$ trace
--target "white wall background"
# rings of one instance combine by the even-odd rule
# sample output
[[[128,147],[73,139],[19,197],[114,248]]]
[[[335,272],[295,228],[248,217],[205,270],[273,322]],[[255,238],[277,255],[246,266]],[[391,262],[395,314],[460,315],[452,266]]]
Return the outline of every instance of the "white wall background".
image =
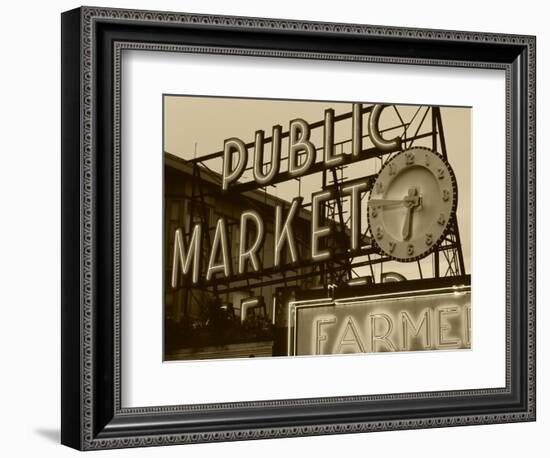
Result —
[[[60,35],[60,12],[80,5],[77,1],[8,3],[2,6],[0,92],[0,356],[2,362],[0,372],[0,450],[3,456],[69,456],[77,453],[59,445],[60,403]],[[550,298],[543,281],[550,272],[543,255],[548,252],[546,197],[550,195],[550,181],[542,174],[550,172],[550,161],[544,153],[550,148],[544,127],[550,122],[548,82],[550,78],[549,57],[550,37],[544,3],[536,0],[482,2],[469,0],[447,3],[436,0],[361,2],[342,0],[335,2],[280,0],[270,2],[207,0],[130,0],[98,1],[94,4],[104,6],[343,22],[527,34],[537,35],[538,69],[538,229],[538,330],[538,419],[536,423],[500,425],[243,442],[103,452],[111,456],[180,456],[205,457],[223,455],[229,457],[310,455],[332,457],[343,453],[363,455],[469,457],[488,452],[499,457],[544,456],[548,447],[546,436],[550,426],[550,399],[545,388],[549,383],[549,364],[550,338],[544,331],[550,319],[546,305]]]

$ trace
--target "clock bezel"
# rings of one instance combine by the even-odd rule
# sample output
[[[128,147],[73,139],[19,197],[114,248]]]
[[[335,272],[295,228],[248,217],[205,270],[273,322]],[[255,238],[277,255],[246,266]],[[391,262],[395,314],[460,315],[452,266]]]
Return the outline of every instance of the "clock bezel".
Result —
[[[434,150],[423,146],[417,146],[403,150],[386,161],[381,168],[373,182],[372,188],[370,189],[369,200],[370,201],[373,191],[380,177],[392,162],[409,152],[416,150],[424,150],[431,153],[439,158],[446,168],[449,173],[451,183],[453,188],[451,210],[446,222],[445,227],[435,242],[428,248],[420,254],[404,258],[395,256],[384,249],[378,244],[371,225],[370,203],[367,208],[367,219],[371,234],[372,239],[371,244],[381,255],[389,257],[392,260],[405,263],[418,261],[430,255],[439,247],[441,243],[451,230],[453,220],[456,221],[456,214],[458,203],[458,185],[455,174],[448,160],[444,158],[441,154]]]

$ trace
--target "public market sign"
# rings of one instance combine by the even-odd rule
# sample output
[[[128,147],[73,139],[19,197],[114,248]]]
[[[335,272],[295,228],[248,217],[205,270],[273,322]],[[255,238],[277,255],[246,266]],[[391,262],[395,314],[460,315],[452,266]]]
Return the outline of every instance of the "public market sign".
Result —
[[[293,119],[285,133],[279,125],[274,126],[271,137],[266,138],[263,131],[256,131],[254,145],[246,145],[242,139],[234,137],[224,140],[221,182],[221,193],[236,192],[243,184],[238,181],[247,166],[252,166],[254,187],[258,188],[287,179],[292,179],[363,159],[365,152],[362,145],[363,114],[369,112],[368,133],[376,154],[398,150],[402,146],[399,137],[389,140],[384,139],[379,130],[378,121],[384,106],[380,105],[365,108],[360,104],[353,104],[351,115],[351,152],[347,154],[336,152],[334,140],[334,123],[338,120],[333,109],[325,110],[323,129],[323,158],[316,163],[316,152],[322,145],[314,145],[311,139],[311,126],[303,119]],[[207,230],[199,222],[194,225],[186,236],[179,227],[175,232],[171,284],[175,289],[182,274],[191,278],[192,283],[196,284],[203,280],[209,281],[216,276],[228,278],[248,272],[259,272],[267,268],[283,268],[282,259],[286,257],[291,265],[298,262],[298,248],[292,225],[302,204],[302,197],[294,197],[290,203],[290,208],[286,211],[281,204],[274,207],[273,266],[262,266],[259,256],[264,240],[265,224],[261,215],[254,208],[243,211],[240,216],[240,223],[237,273],[232,271],[229,248],[231,244],[229,239],[227,221],[222,217],[217,220],[205,272],[200,271],[200,256],[203,231]],[[334,197],[331,189],[322,189],[311,194],[311,226],[308,258],[313,262],[323,262],[331,258],[331,251],[321,247],[320,240],[330,236],[334,228],[321,223],[323,203]],[[360,205],[361,194],[369,190],[371,183],[367,178],[341,184],[340,193],[350,199],[351,225],[349,248],[353,250],[358,248],[361,224]],[[266,143],[271,143],[271,156],[268,162],[270,170],[265,170],[264,157],[264,147]],[[288,152],[282,153],[282,137],[288,137]]]

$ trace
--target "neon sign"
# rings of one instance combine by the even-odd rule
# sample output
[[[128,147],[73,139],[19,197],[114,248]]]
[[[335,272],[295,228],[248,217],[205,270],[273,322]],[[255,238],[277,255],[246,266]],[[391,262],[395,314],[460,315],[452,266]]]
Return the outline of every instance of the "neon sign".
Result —
[[[323,158],[315,164],[318,148],[311,139],[309,123],[302,119],[290,120],[287,133],[283,134],[281,125],[274,126],[272,131],[269,170],[264,170],[264,146],[267,141],[263,131],[255,131],[252,167],[254,180],[259,187],[267,186],[283,174],[289,179],[300,177],[311,172],[316,165],[324,169],[336,167],[345,161],[357,158],[364,152],[362,143],[363,109],[362,104],[353,104],[351,128],[352,147],[351,154],[337,153],[334,144],[334,131],[335,115],[332,109],[325,110],[323,129]],[[221,217],[217,222],[205,272],[199,272],[203,227],[198,223],[193,226],[187,237],[180,228],[175,231],[171,283],[172,287],[177,288],[179,276],[188,276],[193,284],[200,283],[202,275],[207,282],[217,275],[226,278],[243,274],[248,271],[259,272],[267,266],[262,266],[258,254],[263,249],[265,225],[261,215],[251,208],[241,214],[239,231],[240,237],[237,272],[233,272],[229,252],[230,242],[225,218]],[[298,252],[296,239],[293,229],[293,222],[302,204],[302,197],[295,197],[286,213],[282,205],[276,205],[274,211],[273,264],[270,268],[280,268],[284,252],[292,264],[298,261]],[[249,149],[242,139],[232,137],[224,141],[221,192],[229,192],[240,185],[238,181],[249,164]],[[335,198],[331,189],[324,189],[311,195],[311,240],[308,258],[313,262],[324,262],[333,255],[329,250],[321,248],[321,239],[331,236],[334,227],[322,224],[322,207],[326,201]],[[371,180],[367,177],[342,187],[341,194],[350,200],[350,225],[349,250],[359,250],[361,226],[361,195],[370,189]],[[399,139],[385,140],[379,131],[378,120],[384,105],[375,105],[371,110],[368,125],[369,135],[378,152],[396,151],[401,145]],[[286,171],[281,171],[282,139],[284,135],[288,136],[288,149],[285,163]],[[252,243],[246,244],[249,234],[254,234]]]
[[[298,355],[315,355],[432,350],[467,349],[471,348],[471,294],[468,286],[402,294],[388,294],[379,296],[351,298],[335,300],[300,301],[291,303],[291,321],[294,325],[289,334],[289,354]]]

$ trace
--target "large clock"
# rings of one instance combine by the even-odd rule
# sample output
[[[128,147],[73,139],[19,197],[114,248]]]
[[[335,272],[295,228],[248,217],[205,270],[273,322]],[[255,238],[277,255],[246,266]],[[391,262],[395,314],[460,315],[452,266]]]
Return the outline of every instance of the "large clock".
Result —
[[[449,229],[456,210],[457,202],[457,186],[455,176],[448,162],[440,155],[426,148],[416,147],[402,152],[395,156],[384,164],[373,185],[368,203],[368,218],[375,245],[380,251],[393,259],[404,262],[416,261],[430,254],[440,243]]]

